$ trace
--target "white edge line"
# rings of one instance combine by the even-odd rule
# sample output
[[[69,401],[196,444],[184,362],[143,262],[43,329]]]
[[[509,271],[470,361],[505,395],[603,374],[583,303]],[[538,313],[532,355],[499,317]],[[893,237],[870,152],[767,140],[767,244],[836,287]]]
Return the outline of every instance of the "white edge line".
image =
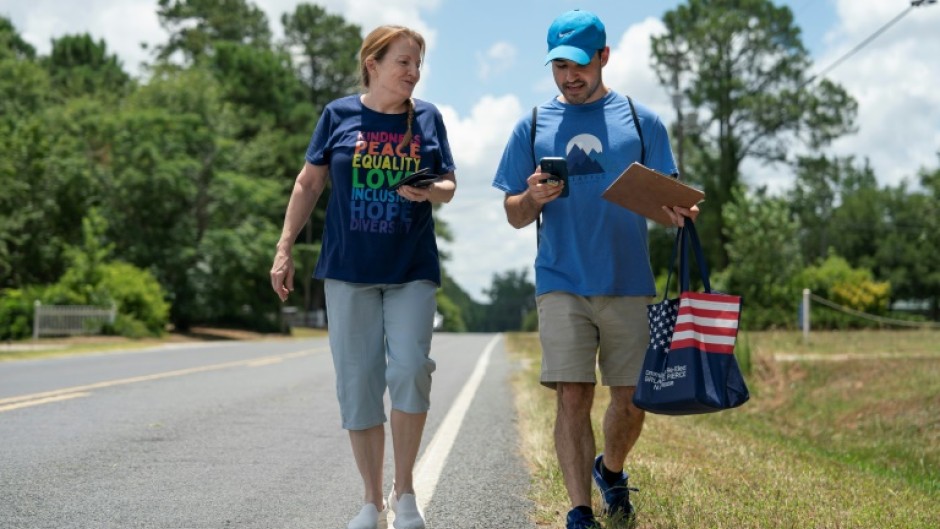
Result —
[[[432,498],[447,458],[456,439],[457,435],[468,409],[485,373],[493,350],[502,336],[497,334],[487,345],[479,359],[472,374],[461,390],[422,456],[416,467],[415,480],[414,486],[419,507],[423,512]]]

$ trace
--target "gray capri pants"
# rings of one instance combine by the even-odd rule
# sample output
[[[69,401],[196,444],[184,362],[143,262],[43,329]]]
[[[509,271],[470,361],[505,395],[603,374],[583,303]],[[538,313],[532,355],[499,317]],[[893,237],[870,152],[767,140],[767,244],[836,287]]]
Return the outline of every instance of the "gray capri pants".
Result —
[[[328,279],[324,281],[329,328],[329,339],[336,376],[336,386],[343,428],[349,430],[363,430],[385,423],[387,419],[383,398],[387,386],[392,408],[408,413],[426,413],[430,406],[431,375],[437,364],[429,357],[436,302],[436,283],[424,280],[400,284],[360,284]]]

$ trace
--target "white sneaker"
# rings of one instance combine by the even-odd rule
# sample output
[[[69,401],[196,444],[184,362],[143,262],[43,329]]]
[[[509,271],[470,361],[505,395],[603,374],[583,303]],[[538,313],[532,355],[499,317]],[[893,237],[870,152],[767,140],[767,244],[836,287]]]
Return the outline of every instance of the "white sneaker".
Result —
[[[362,508],[358,514],[348,523],[347,529],[386,529],[387,525],[387,510],[380,511],[371,503],[367,503]]]
[[[401,498],[396,498],[394,487],[390,494],[388,504],[390,509],[394,514],[393,525],[394,529],[425,529],[425,522],[424,517],[417,505],[415,495],[410,493],[402,494]]]

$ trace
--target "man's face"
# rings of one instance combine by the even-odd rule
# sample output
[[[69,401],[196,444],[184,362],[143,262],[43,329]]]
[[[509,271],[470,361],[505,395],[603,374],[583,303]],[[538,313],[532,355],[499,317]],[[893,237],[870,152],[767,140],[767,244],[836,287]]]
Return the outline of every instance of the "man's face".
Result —
[[[552,71],[555,82],[562,95],[564,102],[570,104],[583,104],[592,102],[601,98],[606,92],[602,87],[602,67],[606,65],[609,55],[609,47],[594,53],[589,64],[581,65],[570,60],[558,59],[552,61]]]

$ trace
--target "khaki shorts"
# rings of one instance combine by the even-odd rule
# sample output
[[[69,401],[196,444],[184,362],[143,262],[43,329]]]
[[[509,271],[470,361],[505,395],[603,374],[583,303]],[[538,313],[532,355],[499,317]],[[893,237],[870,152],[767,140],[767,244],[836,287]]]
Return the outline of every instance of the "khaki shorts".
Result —
[[[575,382],[596,384],[596,371],[599,366],[602,384],[606,386],[636,386],[649,340],[647,306],[653,302],[653,296],[582,296],[556,291],[537,296],[540,340],[543,352],[540,383],[553,389],[558,382]]]

